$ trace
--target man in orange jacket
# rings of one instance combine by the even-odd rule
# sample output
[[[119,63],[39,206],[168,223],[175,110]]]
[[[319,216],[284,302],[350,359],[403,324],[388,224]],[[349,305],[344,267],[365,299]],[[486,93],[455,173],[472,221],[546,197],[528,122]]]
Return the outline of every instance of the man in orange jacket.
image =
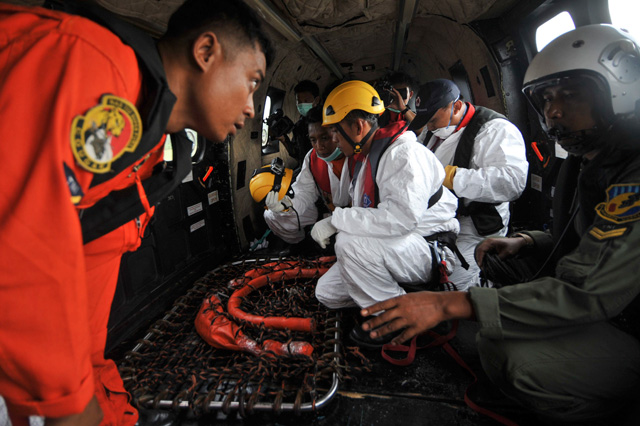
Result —
[[[241,2],[218,0],[188,0],[173,14],[164,36],[158,42],[102,10],[80,4],[64,9],[73,13],[0,4],[0,168],[4,173],[0,194],[0,394],[5,400],[14,426],[28,424],[28,415],[44,416],[48,424],[135,424],[137,416],[113,361],[104,359],[108,315],[115,289],[121,254],[136,248],[163,189],[182,179],[173,175],[173,183],[158,183],[157,163],[162,161],[164,134],[192,128],[209,140],[219,142],[243,128],[246,119],[254,116],[253,94],[263,79],[272,55],[271,47],[252,11]],[[123,198],[113,195],[133,187],[130,208]]]

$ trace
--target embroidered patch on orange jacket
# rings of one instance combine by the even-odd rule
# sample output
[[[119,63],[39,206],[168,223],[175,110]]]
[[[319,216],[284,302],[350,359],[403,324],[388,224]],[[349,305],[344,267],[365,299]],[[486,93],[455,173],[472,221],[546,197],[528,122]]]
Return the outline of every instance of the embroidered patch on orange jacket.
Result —
[[[75,159],[83,168],[92,172],[101,174],[111,171],[111,164],[126,152],[133,152],[140,141],[142,134],[142,124],[140,116],[134,105],[125,99],[111,95],[102,95],[99,104],[91,108],[84,116],[80,115],[73,118],[71,134],[71,146]]]
[[[607,200],[597,205],[595,210],[599,216],[608,221],[618,224],[634,221],[640,219],[640,184],[618,184],[610,186],[607,190]]]

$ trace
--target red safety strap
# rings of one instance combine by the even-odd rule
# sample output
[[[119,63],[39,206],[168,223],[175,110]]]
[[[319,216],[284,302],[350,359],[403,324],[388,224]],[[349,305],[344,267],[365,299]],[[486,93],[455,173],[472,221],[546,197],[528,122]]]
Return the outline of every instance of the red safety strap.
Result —
[[[464,395],[464,400],[467,406],[479,413],[485,415],[502,424],[509,426],[517,426],[517,423],[503,416],[481,406],[472,401],[468,395],[470,390],[478,381],[477,375],[473,371],[456,351],[448,342],[456,335],[458,324],[458,320],[454,320],[451,331],[445,335],[441,335],[430,330],[423,334],[431,337],[435,339],[428,344],[423,346],[417,346],[417,336],[412,338],[409,346],[388,344],[383,345],[381,354],[384,359],[395,365],[404,366],[410,365],[415,360],[415,354],[418,349],[423,349],[431,347],[441,346],[457,363],[471,374],[474,380],[467,388]],[[392,358],[386,351],[401,352],[407,352],[407,357],[403,359]]]
[[[388,344],[383,345],[381,352],[382,357],[389,362],[395,365],[403,366],[407,366],[413,363],[415,356],[417,350],[432,347],[442,346],[454,337],[457,331],[458,321],[454,321],[453,326],[451,331],[445,335],[441,335],[430,330],[422,334],[434,338],[434,340],[428,344],[423,346],[417,346],[417,340],[418,336],[414,336],[411,340],[409,345],[397,345],[388,343]],[[406,358],[400,359],[391,357],[386,351],[395,352],[406,352],[407,354]]]
[[[140,238],[143,238],[146,227],[149,223],[154,212],[155,207],[151,206],[141,181],[138,171],[139,165],[133,168],[135,175],[135,180],[136,186],[140,199],[141,203],[145,209],[146,215],[144,219],[144,223],[141,224],[140,217],[135,218],[137,225]]]
[[[507,426],[517,426],[517,423],[503,416],[481,406],[472,401],[468,395],[469,391],[478,381],[477,376],[471,368],[466,364],[462,358],[448,342],[456,336],[459,320],[453,321],[451,330],[445,335],[441,335],[431,330],[426,331],[422,336],[426,335],[435,339],[428,344],[423,346],[417,346],[417,339],[420,336],[414,336],[411,340],[409,345],[402,345],[386,344],[382,346],[381,353],[382,357],[392,364],[400,366],[407,366],[413,363],[415,356],[417,350],[440,346],[462,367],[470,373],[474,379],[465,391],[464,398],[466,405],[476,412],[487,416]],[[445,289],[450,284],[455,290],[455,285],[449,281],[446,267],[446,263],[443,259],[439,264],[440,274],[440,282]],[[407,357],[400,359],[391,357],[387,352],[407,352]]]

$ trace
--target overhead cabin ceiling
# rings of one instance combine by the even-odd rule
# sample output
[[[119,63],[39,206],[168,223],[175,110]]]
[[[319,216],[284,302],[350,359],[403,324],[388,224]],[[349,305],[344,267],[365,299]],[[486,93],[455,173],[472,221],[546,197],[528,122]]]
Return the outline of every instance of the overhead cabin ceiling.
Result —
[[[442,38],[438,30],[442,25],[432,28],[428,18],[434,18],[462,25],[478,20],[498,17],[513,7],[519,0],[311,0],[247,0],[252,4],[269,4],[301,37],[314,37],[325,49],[344,74],[350,77],[368,80],[378,77],[388,69],[406,69],[411,67],[407,62],[407,58],[426,56],[442,49],[442,45],[432,42]],[[420,41],[409,48],[406,43],[407,36],[414,40],[413,33],[421,34]],[[401,59],[394,58],[397,54]]]
[[[440,31],[445,24],[434,24],[438,19],[464,25],[477,20],[496,18],[513,8],[520,0],[245,0],[260,13],[271,26],[275,37],[286,39],[278,41],[278,48],[293,52],[301,47],[309,49],[336,78],[346,77],[370,80],[377,78],[388,69],[403,69],[411,71],[407,58],[413,58],[442,52],[443,35]],[[111,11],[128,19],[155,35],[162,33],[172,12],[181,4],[183,0],[93,0]],[[8,0],[14,3],[35,5],[41,4],[42,0]],[[444,40],[448,45],[452,40]]]

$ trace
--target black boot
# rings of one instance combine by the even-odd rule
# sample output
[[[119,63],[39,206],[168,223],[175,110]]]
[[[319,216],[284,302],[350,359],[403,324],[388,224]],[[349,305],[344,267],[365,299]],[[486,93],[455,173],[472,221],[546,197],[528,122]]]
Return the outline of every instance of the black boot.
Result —
[[[360,325],[356,325],[351,331],[349,335],[349,339],[359,346],[370,349],[377,349],[382,348],[383,345],[390,342],[392,339],[400,334],[402,330],[399,330],[380,337],[375,338],[371,338],[370,335],[371,330],[367,331],[363,330]]]

